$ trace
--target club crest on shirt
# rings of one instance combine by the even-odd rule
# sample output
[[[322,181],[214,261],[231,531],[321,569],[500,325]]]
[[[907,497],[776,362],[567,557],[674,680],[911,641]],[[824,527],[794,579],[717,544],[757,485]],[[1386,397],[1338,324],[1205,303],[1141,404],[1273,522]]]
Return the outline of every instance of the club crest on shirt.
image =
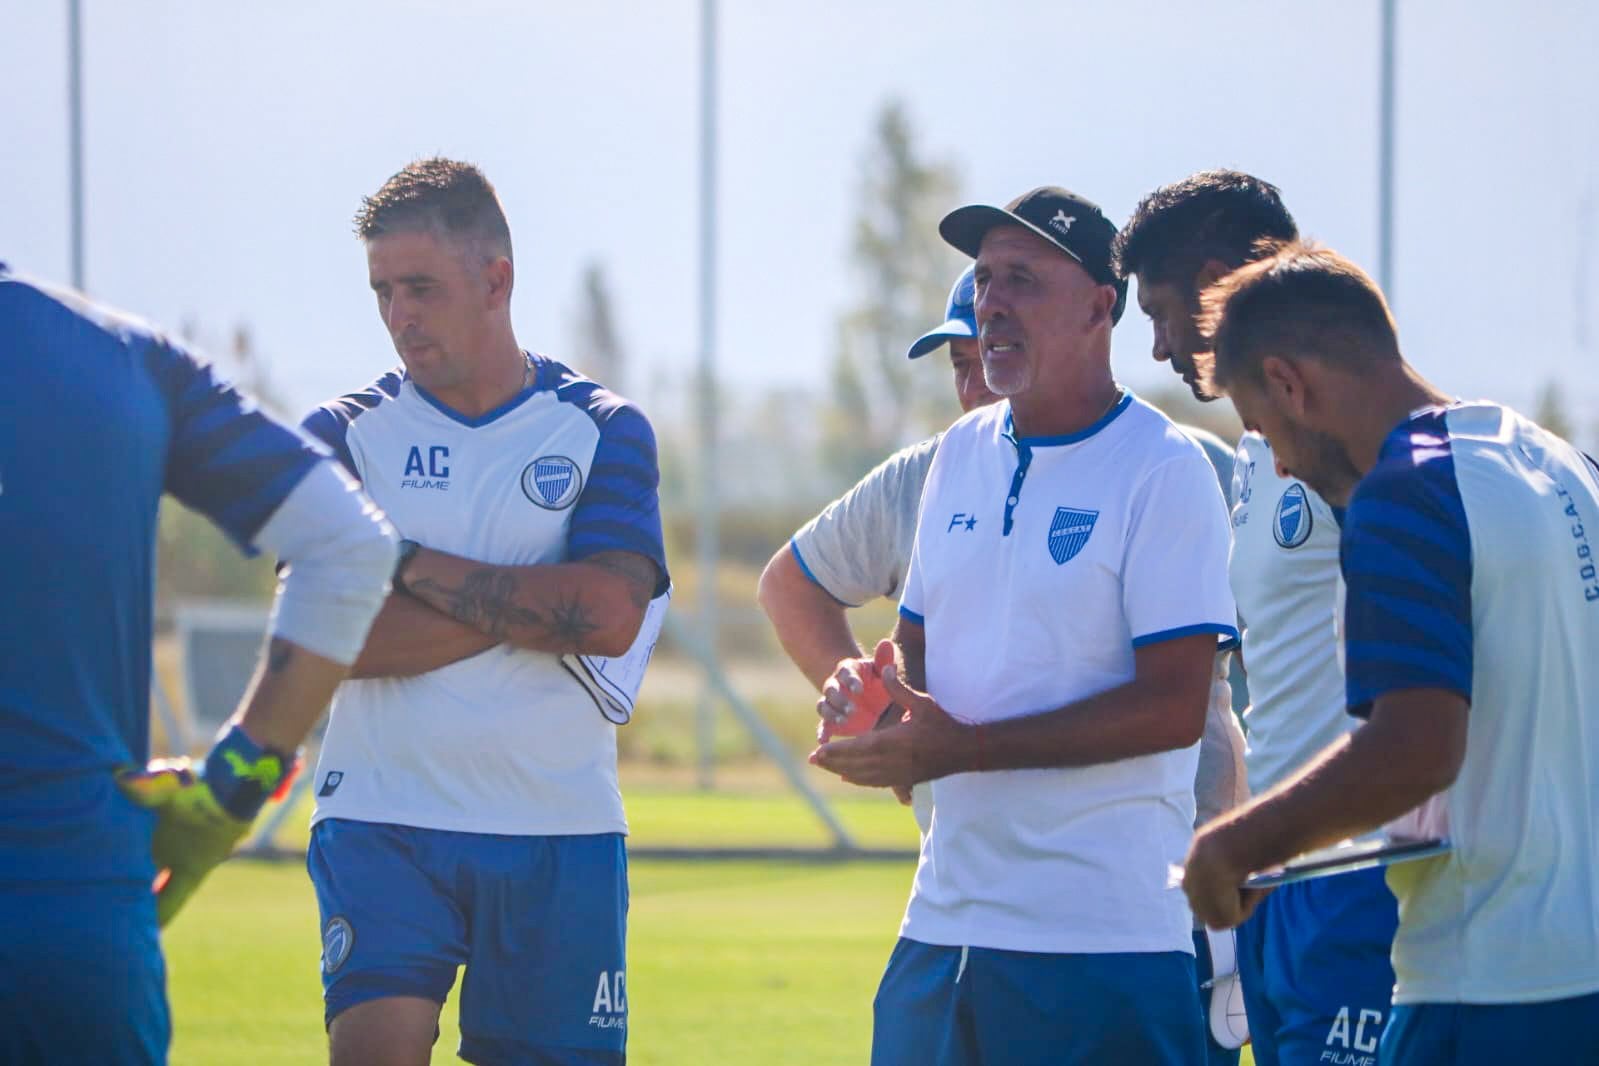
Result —
[[[536,458],[523,469],[520,480],[523,492],[532,503],[549,510],[562,510],[572,505],[582,489],[582,476],[576,463],[565,456],[552,455]]]
[[[1051,556],[1058,565],[1063,564],[1077,555],[1088,541],[1094,528],[1099,512],[1058,507],[1055,511],[1048,535],[1048,545]]]
[[[1313,518],[1304,486],[1296,482],[1287,488],[1278,502],[1273,524],[1273,533],[1278,544],[1285,549],[1297,548],[1306,542],[1312,530]]]

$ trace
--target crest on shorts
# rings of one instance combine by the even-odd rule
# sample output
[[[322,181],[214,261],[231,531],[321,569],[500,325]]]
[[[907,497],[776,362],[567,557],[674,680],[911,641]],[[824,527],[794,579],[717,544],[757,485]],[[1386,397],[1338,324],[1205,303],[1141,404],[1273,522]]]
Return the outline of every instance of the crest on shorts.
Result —
[[[1048,545],[1051,556],[1058,565],[1063,564],[1077,555],[1088,541],[1094,528],[1099,512],[1058,507],[1055,511],[1048,535]]]
[[[1313,518],[1304,486],[1296,482],[1284,492],[1278,503],[1273,523],[1273,533],[1278,544],[1285,549],[1297,548],[1305,543],[1312,530]]]
[[[551,455],[538,457],[526,466],[521,475],[521,488],[532,503],[549,510],[562,510],[572,505],[582,488],[582,476],[576,463],[565,456]]]
[[[343,916],[337,916],[329,920],[323,934],[322,966],[324,973],[331,974],[337,971],[347,959],[353,946],[354,940],[353,928]]]

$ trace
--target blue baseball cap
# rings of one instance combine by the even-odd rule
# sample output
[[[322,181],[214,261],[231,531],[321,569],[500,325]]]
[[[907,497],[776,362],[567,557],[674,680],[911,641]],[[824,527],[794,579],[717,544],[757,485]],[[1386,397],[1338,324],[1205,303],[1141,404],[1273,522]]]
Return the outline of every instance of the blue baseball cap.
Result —
[[[975,317],[975,299],[974,266],[967,266],[957,279],[949,293],[945,322],[916,340],[908,350],[907,358],[916,359],[932,351],[953,339],[977,337],[978,333]]]

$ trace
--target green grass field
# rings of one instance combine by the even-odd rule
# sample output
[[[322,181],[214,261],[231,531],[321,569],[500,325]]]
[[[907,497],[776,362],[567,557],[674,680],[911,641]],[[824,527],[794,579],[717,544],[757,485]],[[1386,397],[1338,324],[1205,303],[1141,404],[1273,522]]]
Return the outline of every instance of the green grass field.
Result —
[[[833,863],[727,861],[635,860],[632,864],[629,954],[630,1061],[645,1066],[724,1064],[860,1064],[869,1050],[872,997],[895,937],[913,872],[912,861]],[[165,935],[174,1029],[173,1066],[289,1066],[325,1061],[318,963],[320,950],[315,903],[303,865],[239,860],[222,867]],[[826,837],[797,798],[771,789],[699,794],[658,785],[628,791],[634,846],[817,845]],[[880,792],[842,795],[836,809],[862,845],[913,848],[917,834],[909,813]],[[458,1035],[454,995],[446,1005],[434,1062],[454,1062]],[[304,841],[303,830],[283,842]]]
[[[641,1064],[761,1063],[784,1064],[861,1063],[869,1046],[871,998],[894,939],[913,868],[903,863],[861,863],[840,866],[790,863],[639,861],[632,865],[629,953],[630,1061]],[[224,867],[167,934],[169,984],[174,1020],[173,1066],[303,1064],[326,1060],[318,972],[319,943],[314,900],[303,870],[291,863],[242,862]],[[434,1062],[452,1062],[458,1039],[454,995],[446,1006]]]

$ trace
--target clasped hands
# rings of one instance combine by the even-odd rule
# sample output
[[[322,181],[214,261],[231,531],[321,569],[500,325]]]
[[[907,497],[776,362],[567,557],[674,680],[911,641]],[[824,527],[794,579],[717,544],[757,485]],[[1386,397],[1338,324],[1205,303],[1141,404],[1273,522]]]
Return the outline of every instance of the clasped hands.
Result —
[[[953,717],[925,693],[912,689],[901,679],[892,641],[882,640],[872,658],[842,659],[816,705],[821,721],[818,732],[819,747],[808,757],[811,763],[855,785],[893,788],[904,803],[913,784],[977,768],[973,762],[976,726]],[[892,705],[903,710],[898,721],[880,721]]]

